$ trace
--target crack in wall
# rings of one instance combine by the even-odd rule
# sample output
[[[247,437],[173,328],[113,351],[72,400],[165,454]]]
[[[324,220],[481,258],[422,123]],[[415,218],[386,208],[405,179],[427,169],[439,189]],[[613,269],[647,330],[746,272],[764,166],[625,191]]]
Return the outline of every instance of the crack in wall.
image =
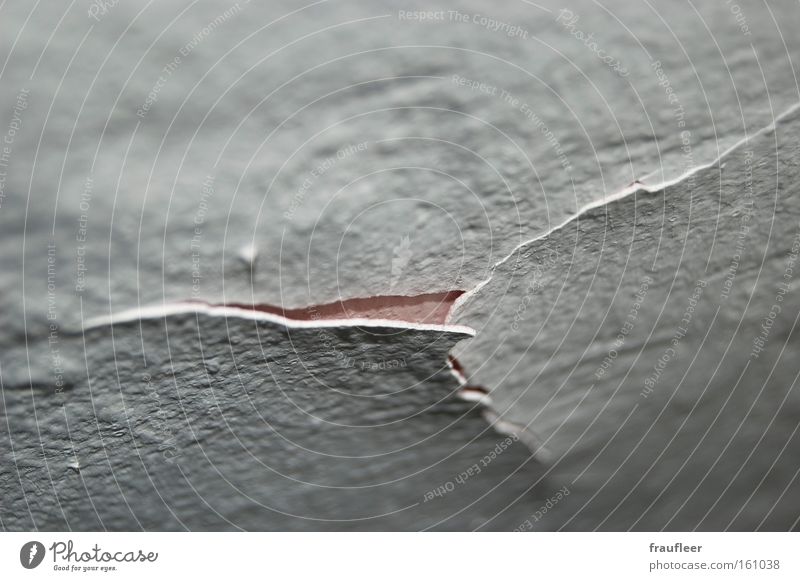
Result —
[[[424,322],[409,321],[399,317],[404,313],[413,312],[418,305],[411,305],[407,310],[386,308],[355,312],[353,316],[340,316],[332,305],[320,305],[321,311],[327,315],[314,318],[313,314],[317,311],[318,307],[312,306],[300,309],[284,309],[269,305],[215,304],[193,300],[129,309],[88,319],[83,326],[84,331],[101,327],[147,319],[161,319],[174,315],[189,313],[203,314],[209,316],[236,317],[259,321],[268,321],[289,329],[310,328],[360,327],[371,328],[385,327],[394,329],[425,330],[462,333],[467,336],[475,336],[475,331],[471,327],[446,323],[435,311],[428,311],[429,315]],[[352,299],[352,301],[366,301],[374,305],[373,299]],[[405,297],[411,299],[416,297]]]
[[[769,125],[742,139],[731,146],[711,162],[693,167],[677,177],[672,179],[649,185],[637,180],[627,187],[598,201],[585,205],[560,223],[541,234],[519,244],[509,253],[491,267],[489,276],[469,290],[461,294],[456,300],[449,314],[448,321],[452,319],[464,305],[468,303],[471,297],[476,294],[491,281],[497,268],[505,263],[516,254],[527,247],[539,241],[543,240],[572,223],[577,222],[593,210],[607,206],[611,203],[632,197],[635,199],[637,194],[655,194],[692,178],[699,173],[710,169],[724,167],[724,159],[744,146],[756,137],[767,134],[775,130],[778,123],[791,115],[800,109],[800,102],[797,102],[775,118]],[[655,175],[655,170],[646,176]]]
[[[489,276],[469,290],[456,290],[416,295],[389,295],[344,299],[337,302],[290,309],[268,304],[223,303],[216,304],[195,300],[131,310],[90,320],[84,329],[138,319],[160,317],[186,312],[194,312],[212,315],[243,317],[258,320],[269,320],[291,328],[354,326],[462,332],[469,338],[477,334],[471,327],[452,324],[461,309],[492,280],[497,269],[516,254],[587,216],[593,210],[605,207],[614,202],[645,194],[654,194],[691,179],[700,172],[715,168],[723,169],[725,158],[748,144],[753,138],[773,132],[779,122],[800,109],[800,101],[776,117],[771,124],[737,142],[709,163],[694,166],[677,177],[654,184],[646,184],[638,180],[616,193],[584,206],[563,221],[545,232],[519,244],[503,258],[491,267]],[[546,459],[549,455],[534,432],[526,427],[502,418],[492,407],[490,392],[483,386],[471,384],[466,370],[453,355],[448,355],[447,365],[460,386],[457,394],[462,400],[474,403],[481,408],[484,419],[500,434],[517,436],[537,457]]]
[[[265,304],[250,305],[238,303],[227,303],[220,306],[265,312],[281,316],[288,319],[305,321],[326,320],[366,319],[403,321],[419,324],[445,324],[453,304],[464,291],[454,290],[449,292],[431,293],[410,296],[398,295],[383,295],[371,297],[345,299],[332,303],[310,306],[303,308],[287,309],[277,306]]]

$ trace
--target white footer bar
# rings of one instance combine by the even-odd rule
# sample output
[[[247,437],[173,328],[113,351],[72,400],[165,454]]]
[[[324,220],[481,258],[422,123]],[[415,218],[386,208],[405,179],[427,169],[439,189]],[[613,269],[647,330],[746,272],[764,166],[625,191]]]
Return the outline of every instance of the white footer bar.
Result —
[[[0,538],[0,579],[27,579],[180,579],[189,574],[226,580],[254,579],[387,580],[415,581],[441,575],[441,579],[561,579],[565,578],[652,579],[771,579],[800,579],[800,535],[789,533],[351,533],[1,533]]]

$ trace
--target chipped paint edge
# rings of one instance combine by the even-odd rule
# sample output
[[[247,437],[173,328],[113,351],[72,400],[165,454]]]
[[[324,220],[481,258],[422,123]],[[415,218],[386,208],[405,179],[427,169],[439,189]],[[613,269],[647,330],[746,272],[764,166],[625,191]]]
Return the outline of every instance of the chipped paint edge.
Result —
[[[161,305],[155,305],[125,310],[110,314],[91,318],[83,326],[84,330],[141,320],[149,320],[184,314],[194,314],[218,317],[226,317],[268,322],[290,329],[343,328],[357,327],[376,328],[385,328],[456,333],[474,337],[477,332],[472,328],[464,325],[436,324],[425,324],[386,319],[346,318],[341,319],[297,320],[266,312],[236,307],[207,305],[200,303],[172,303]]]

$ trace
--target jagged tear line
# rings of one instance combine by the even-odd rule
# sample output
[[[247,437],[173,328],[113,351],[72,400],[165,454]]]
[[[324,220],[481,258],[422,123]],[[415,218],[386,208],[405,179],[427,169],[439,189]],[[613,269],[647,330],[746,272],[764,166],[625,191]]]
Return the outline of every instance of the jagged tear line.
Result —
[[[605,197],[601,200],[587,204],[561,222],[541,234],[519,244],[507,255],[492,266],[488,278],[480,282],[470,290],[463,293],[454,302],[447,320],[449,322],[467,302],[487,284],[491,281],[497,268],[506,262],[518,252],[538,241],[545,239],[554,233],[579,220],[591,211],[617,201],[640,194],[654,194],[685,181],[691,177],[703,171],[721,166],[724,159],[755,138],[769,133],[775,130],[778,123],[800,109],[800,102],[793,105],[776,117],[769,125],[742,139],[731,146],[711,162],[706,164],[695,166],[675,178],[650,185],[637,181],[616,193]],[[647,176],[655,175],[655,170]]]
[[[381,327],[399,329],[450,332],[472,336],[476,335],[474,329],[461,325],[452,325],[445,322],[447,316],[442,316],[430,323],[406,320],[396,317],[397,313],[376,309],[371,312],[359,312],[357,316],[336,316],[333,304],[286,310],[270,305],[242,305],[238,304],[222,305],[194,300],[130,309],[89,319],[83,326],[84,331],[100,327],[146,319],[160,319],[168,316],[187,313],[202,314],[210,316],[235,317],[258,321],[266,321],[291,329],[359,327],[372,328]],[[400,303],[405,299],[414,306],[419,297],[445,296],[456,297],[463,291],[453,291],[448,293],[438,293],[413,297],[401,297]],[[371,302],[384,296],[364,299],[350,299],[343,303]],[[319,315],[315,313],[328,313],[328,317]]]
[[[453,355],[449,355],[447,362],[451,372],[461,386],[457,394],[462,400],[473,403],[481,407],[481,414],[483,418],[497,433],[508,436],[513,436],[523,443],[538,460],[545,461],[549,460],[551,455],[543,445],[541,439],[529,428],[518,423],[504,419],[491,408],[492,402],[489,392],[485,387],[469,383],[464,369],[460,363]]]

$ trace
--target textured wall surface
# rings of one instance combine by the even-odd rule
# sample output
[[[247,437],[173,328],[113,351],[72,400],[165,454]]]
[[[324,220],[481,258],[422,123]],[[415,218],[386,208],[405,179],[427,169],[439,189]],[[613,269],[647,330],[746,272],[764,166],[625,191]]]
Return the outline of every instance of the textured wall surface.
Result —
[[[800,158],[800,8],[790,2],[547,2],[450,0],[445,3],[324,0],[317,2],[81,2],[53,5],[9,0],[0,8],[0,524],[6,530],[391,530],[796,529],[800,520],[800,404],[797,351]]]

